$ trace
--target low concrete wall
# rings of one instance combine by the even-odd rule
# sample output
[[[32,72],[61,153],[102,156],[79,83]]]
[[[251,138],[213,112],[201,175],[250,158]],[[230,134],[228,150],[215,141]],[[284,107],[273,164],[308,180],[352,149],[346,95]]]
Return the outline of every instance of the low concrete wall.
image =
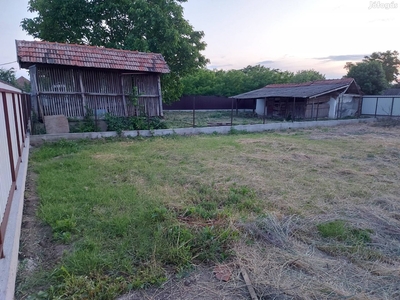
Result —
[[[233,130],[252,132],[259,132],[273,130],[278,130],[295,129],[315,127],[330,127],[339,125],[352,124],[371,122],[375,122],[377,118],[369,118],[367,119],[330,120],[322,121],[290,122],[272,123],[266,124],[244,125],[229,126],[209,127],[187,128],[168,129],[150,130],[124,131],[122,132],[122,136],[127,137],[136,137],[140,136],[147,137],[157,136],[178,135],[214,134],[212,133],[226,134]],[[32,147],[42,144],[44,142],[51,142],[63,139],[77,140],[86,138],[91,139],[114,137],[118,136],[117,132],[95,132],[91,133],[80,133],[58,134],[34,135],[30,137]]]
[[[5,258],[0,259],[0,299],[5,300],[10,300],[14,299],[15,283],[18,266],[18,260],[21,226],[24,202],[25,183],[27,174],[29,151],[29,134],[25,141],[27,145],[23,148],[23,152],[21,158],[21,163],[19,167],[18,176],[16,182],[16,189],[14,193],[5,237],[4,248],[4,254]]]

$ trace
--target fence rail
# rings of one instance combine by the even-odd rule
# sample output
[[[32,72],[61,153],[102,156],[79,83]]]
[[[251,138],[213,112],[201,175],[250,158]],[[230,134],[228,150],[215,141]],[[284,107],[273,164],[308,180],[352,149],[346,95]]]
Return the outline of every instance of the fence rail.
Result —
[[[4,258],[3,248],[5,235],[12,201],[15,189],[17,189],[16,182],[21,161],[22,151],[25,146],[25,142],[30,116],[31,107],[30,96],[11,86],[0,82],[0,98],[1,102],[0,107],[0,193],[0,258]]]

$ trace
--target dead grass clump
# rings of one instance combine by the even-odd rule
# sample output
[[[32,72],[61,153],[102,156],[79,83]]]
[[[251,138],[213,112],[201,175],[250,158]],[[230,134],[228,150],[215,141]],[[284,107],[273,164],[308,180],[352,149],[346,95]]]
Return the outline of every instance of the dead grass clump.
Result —
[[[392,127],[396,127],[400,126],[400,118],[390,117],[392,118],[378,118],[377,122],[373,123],[373,125],[371,126],[380,127],[388,128]]]
[[[277,214],[268,214],[266,216],[251,222],[239,225],[239,227],[243,229],[249,236],[258,240],[258,241],[266,243],[280,248],[284,248],[290,246],[289,239],[293,232],[298,226],[298,216],[293,215],[291,216],[285,216]]]

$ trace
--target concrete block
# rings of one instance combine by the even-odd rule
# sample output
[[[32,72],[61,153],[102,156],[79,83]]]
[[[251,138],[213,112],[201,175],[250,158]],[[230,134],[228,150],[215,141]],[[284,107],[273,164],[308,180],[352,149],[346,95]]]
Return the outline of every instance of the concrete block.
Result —
[[[69,126],[68,119],[63,115],[55,115],[51,116],[45,116],[44,118],[44,122],[47,134],[52,134],[69,133]]]

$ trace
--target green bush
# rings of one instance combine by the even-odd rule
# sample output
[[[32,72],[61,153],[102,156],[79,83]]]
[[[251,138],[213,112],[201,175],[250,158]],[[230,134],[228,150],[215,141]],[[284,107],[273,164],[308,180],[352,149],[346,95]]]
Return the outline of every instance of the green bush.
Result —
[[[158,117],[152,117],[150,118],[134,116],[130,117],[120,117],[114,116],[110,114],[106,114],[105,119],[106,124],[107,122],[108,130],[111,131],[116,131],[120,133],[124,130],[146,130],[163,129],[167,128],[166,124]]]

